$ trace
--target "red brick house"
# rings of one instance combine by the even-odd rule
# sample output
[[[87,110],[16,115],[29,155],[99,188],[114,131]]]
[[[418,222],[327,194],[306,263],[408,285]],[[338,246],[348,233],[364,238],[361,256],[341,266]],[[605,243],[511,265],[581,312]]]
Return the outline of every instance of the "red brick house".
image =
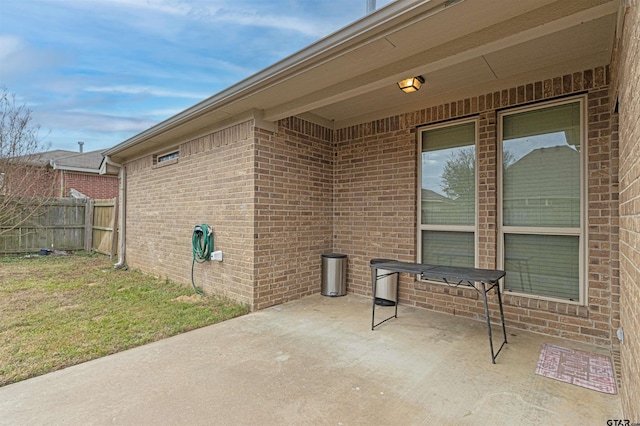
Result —
[[[101,151],[95,151],[83,153],[64,150],[53,150],[31,155],[28,160],[29,165],[16,170],[16,173],[22,173],[27,174],[24,178],[20,176],[14,176],[12,181],[20,183],[22,195],[65,198],[75,196],[82,196],[95,199],[107,199],[116,197],[118,193],[118,178],[113,176],[100,175],[99,171],[102,158]]]
[[[349,255],[348,292],[361,295],[371,295],[369,262],[372,257],[429,263],[448,253],[465,253],[451,262],[478,267],[504,269],[505,313],[508,326],[606,347],[613,352],[620,375],[623,406],[626,417],[640,420],[640,204],[640,11],[637,1],[597,0],[437,1],[397,1],[224,91],[104,152],[103,172],[121,175],[121,263],[188,285],[191,268],[190,236],[195,224],[207,223],[214,228],[216,249],[224,251],[224,263],[210,262],[195,272],[207,292],[226,296],[260,309],[320,292],[320,254],[337,251]],[[473,293],[402,275],[400,282],[400,303],[476,319],[483,318],[482,302]],[[403,94],[397,83],[413,76],[425,80],[420,90]],[[623,329],[625,338],[622,346],[615,333]]]
[[[99,171],[102,160],[102,156],[101,151],[93,151],[84,153],[74,153],[51,160],[50,165],[55,172],[56,170],[60,185],[60,193],[62,197],[70,197],[72,189],[92,199],[108,199],[117,197],[118,193],[118,182],[117,178],[112,176],[100,175]]]

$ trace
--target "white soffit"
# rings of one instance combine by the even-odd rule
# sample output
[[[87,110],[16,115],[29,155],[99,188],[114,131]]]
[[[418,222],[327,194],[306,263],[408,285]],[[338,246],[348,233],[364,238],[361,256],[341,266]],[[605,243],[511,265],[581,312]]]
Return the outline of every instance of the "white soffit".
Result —
[[[419,92],[408,95],[399,90],[394,81],[373,92],[367,93],[317,109],[314,113],[321,116],[330,117],[336,121],[336,128],[343,127],[345,121],[349,123],[361,116],[363,111],[372,112],[372,106],[377,105],[379,110],[376,119],[391,115],[400,108],[404,112],[407,101],[411,101],[411,105],[418,101],[430,98],[437,94],[446,93],[452,90],[477,85],[496,80],[494,73],[483,58],[479,57],[468,60],[462,63],[425,74],[427,80]],[[405,110],[420,109],[412,106]],[[452,81],[456,84],[455,88],[451,87]]]
[[[501,48],[500,43],[493,49],[489,46],[476,49],[477,56],[464,60],[465,53],[437,62],[427,62],[436,56],[426,53],[424,66],[411,68],[411,75],[423,75],[426,81],[421,90],[410,95],[404,94],[391,85],[381,87],[374,91],[317,108],[313,113],[335,120],[336,128],[381,118],[398,113],[423,108],[436,102],[448,102],[494,90],[498,81],[525,83],[537,78],[561,75],[565,73],[608,64],[611,57],[615,27],[615,15],[608,6],[593,14],[588,14],[583,18],[596,17],[590,20],[574,19],[571,26],[559,25],[548,27],[539,37],[525,38],[519,43],[508,44]],[[519,38],[517,31],[513,37]]]
[[[505,78],[531,70],[546,67],[555,63],[578,59],[585,56],[591,57],[594,61],[594,66],[608,63],[612,52],[615,24],[615,15],[608,15],[592,21],[583,23],[518,45],[485,55],[486,60],[498,78]]]
[[[468,61],[482,58],[493,71],[493,79],[504,78],[523,72],[545,67],[574,58],[590,57],[599,61],[597,65],[608,64],[615,26],[614,16],[617,10],[613,1],[572,2],[563,0],[539,8],[492,26],[488,26],[475,32],[409,55],[407,51],[415,51],[415,44],[406,49],[403,43],[391,52],[393,59],[401,50],[404,55],[397,61],[391,63],[385,55],[380,55],[380,60],[371,62],[360,70],[360,74],[349,77],[347,73],[340,73],[342,79],[334,85],[328,84],[314,92],[297,92],[298,98],[279,98],[278,105],[265,108],[265,120],[276,120],[307,111],[338,122],[351,121],[354,117],[369,115],[376,109],[393,107],[395,100],[399,103],[417,100],[421,97],[442,93],[428,89],[433,78],[438,88],[438,76],[444,69],[448,78],[440,81],[452,91],[485,75],[485,67],[469,67]],[[427,80],[424,88],[411,95],[411,100],[392,94],[390,90],[398,80],[413,75],[422,75]],[[420,22],[410,27],[414,34],[424,34],[427,41],[417,46],[431,45],[428,35],[434,34],[432,27],[426,33],[417,30],[424,22]],[[387,35],[386,39],[398,42],[399,38]],[[460,7],[454,10],[468,12],[466,8]],[[453,7],[437,17],[454,11]],[[404,34],[409,27],[395,34]],[[369,96],[368,100],[358,99],[363,96]],[[499,71],[493,69],[492,60]],[[478,5],[487,3],[478,0]],[[479,76],[471,75],[479,72]]]

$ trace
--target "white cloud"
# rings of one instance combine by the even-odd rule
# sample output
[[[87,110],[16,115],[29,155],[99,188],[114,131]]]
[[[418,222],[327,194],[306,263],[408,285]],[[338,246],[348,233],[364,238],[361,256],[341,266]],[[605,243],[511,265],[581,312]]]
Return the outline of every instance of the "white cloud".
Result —
[[[15,36],[9,35],[0,35],[0,62],[5,63],[8,59],[10,55],[20,51],[23,47],[23,44],[20,38]]]
[[[190,5],[186,2],[176,1],[148,0],[102,0],[105,4],[121,6],[126,8],[131,7],[144,10],[149,10],[174,15],[183,16],[187,15],[190,9]]]
[[[16,76],[31,72],[50,68],[51,66],[62,62],[62,58],[50,52],[35,48],[26,43],[22,38],[12,35],[0,35],[0,73],[0,79],[3,84],[8,84]]]
[[[134,117],[129,117],[107,114],[68,110],[60,112],[46,112],[34,113],[34,121],[38,120],[42,120],[49,123],[56,123],[56,131],[70,129],[81,129],[87,132],[140,132],[156,124],[156,120]]]
[[[174,116],[184,111],[184,108],[167,108],[163,109],[144,110],[141,114],[142,116],[149,117],[158,118],[158,122],[170,117]]]
[[[95,9],[101,7],[112,11],[114,7],[125,9],[135,9],[141,11],[154,12],[158,12],[171,15],[184,16],[188,14],[191,9],[189,2],[174,0],[94,0],[90,1],[84,0],[65,0],[65,6],[69,7],[71,6],[79,8],[88,8]],[[59,4],[59,0],[44,0],[51,4]]]
[[[217,24],[223,23],[231,29],[238,25],[242,26],[268,28],[297,32],[306,36],[317,38],[327,34],[327,23],[319,22],[319,16],[310,13],[306,18],[291,15],[291,10],[286,7],[279,8],[280,12],[276,14],[267,12],[274,4],[266,1],[254,2],[246,2],[235,0],[220,0],[216,1],[204,0],[95,0],[88,2],[84,0],[66,0],[66,5],[82,9],[103,9],[99,13],[109,15],[117,15],[120,20],[126,21],[133,17],[137,18],[130,21],[130,25],[143,29],[152,33],[157,32],[174,33],[176,28],[194,21],[202,21]],[[172,25],[164,25],[160,27],[156,24],[156,19],[162,20],[169,17],[173,18]],[[142,13],[146,19],[137,19]]]
[[[264,15],[255,9],[251,11],[233,12],[222,11],[212,18],[217,21],[226,22],[236,25],[251,26],[270,28],[281,30],[294,31],[312,37],[321,37],[327,33],[326,26],[318,25],[318,22],[314,22],[293,17],[286,16]]]
[[[100,87],[94,86],[86,87],[85,92],[94,92],[116,94],[128,94],[137,95],[141,94],[159,97],[180,98],[202,100],[209,96],[211,94],[206,94],[180,91],[157,88],[153,88],[148,86],[124,86],[121,85],[117,86],[104,86]]]

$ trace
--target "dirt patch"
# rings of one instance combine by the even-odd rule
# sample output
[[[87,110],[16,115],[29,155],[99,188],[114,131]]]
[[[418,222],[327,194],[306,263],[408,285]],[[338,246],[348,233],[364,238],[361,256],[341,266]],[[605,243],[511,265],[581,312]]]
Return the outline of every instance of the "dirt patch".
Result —
[[[197,303],[201,301],[202,301],[202,296],[198,295],[199,294],[194,294],[190,296],[183,295],[173,299],[171,300],[175,302],[192,303]]]

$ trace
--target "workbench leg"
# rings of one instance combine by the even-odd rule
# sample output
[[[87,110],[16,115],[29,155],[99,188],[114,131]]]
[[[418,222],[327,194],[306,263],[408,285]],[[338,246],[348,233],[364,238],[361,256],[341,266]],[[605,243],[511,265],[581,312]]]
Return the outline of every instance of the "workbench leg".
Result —
[[[496,291],[497,293],[500,312],[502,326],[504,339],[504,343],[507,343],[507,336],[504,316],[503,307],[500,289],[499,283],[496,283]]]
[[[396,272],[396,278],[397,276],[396,285],[396,294],[395,309],[395,313],[394,317],[397,318],[399,301],[399,297],[400,277],[400,273],[398,272]]]
[[[372,278],[372,311],[371,330],[374,330],[375,325],[375,309],[376,305],[375,303],[376,299],[377,281],[377,268],[373,267],[371,268]]]
[[[484,303],[485,313],[488,331],[489,340],[491,352],[492,363],[495,364],[495,359],[493,343],[492,336],[491,324],[489,311],[487,297],[486,286],[484,282],[481,283],[482,289],[482,294]]]

